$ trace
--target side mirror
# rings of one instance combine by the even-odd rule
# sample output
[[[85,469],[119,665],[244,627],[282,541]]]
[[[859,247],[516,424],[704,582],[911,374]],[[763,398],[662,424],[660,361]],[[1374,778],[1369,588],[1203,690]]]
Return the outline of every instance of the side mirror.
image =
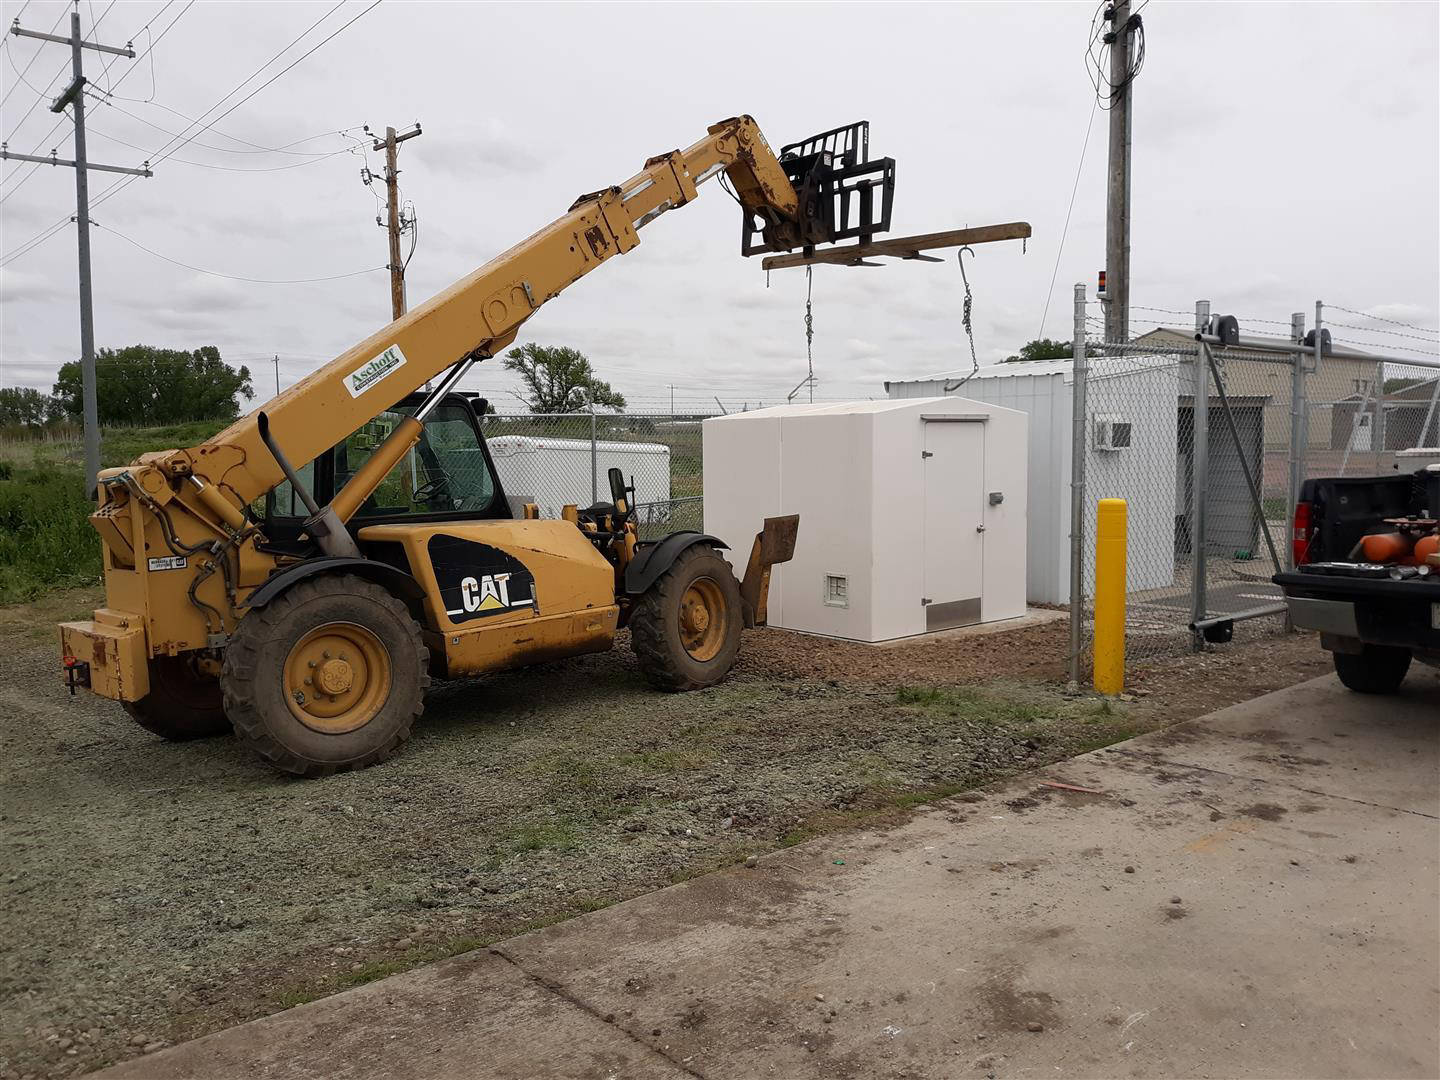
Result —
[[[607,474],[612,500],[622,518],[628,515],[630,508],[627,497],[631,490],[626,486],[622,470],[617,467],[612,467],[607,470]]]

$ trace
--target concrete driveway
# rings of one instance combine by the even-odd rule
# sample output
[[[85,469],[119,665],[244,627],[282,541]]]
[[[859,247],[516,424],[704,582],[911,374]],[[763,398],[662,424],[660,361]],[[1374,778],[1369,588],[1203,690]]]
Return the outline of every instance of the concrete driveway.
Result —
[[[550,928],[130,1062],[104,1077],[715,1077],[1432,1077],[1440,1075],[1440,897],[1440,678],[1422,668],[1395,699],[1350,695],[1328,676],[941,805],[900,827],[825,838]]]

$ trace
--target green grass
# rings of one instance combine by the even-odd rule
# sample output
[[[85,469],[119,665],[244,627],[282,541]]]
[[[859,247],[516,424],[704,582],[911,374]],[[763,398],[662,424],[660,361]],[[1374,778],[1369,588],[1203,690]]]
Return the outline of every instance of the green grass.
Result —
[[[950,716],[962,716],[986,723],[1013,726],[1045,721],[1055,715],[1054,705],[1037,705],[1017,697],[999,693],[992,689],[901,687],[897,693],[897,703]]]
[[[562,852],[573,850],[579,844],[581,837],[580,831],[573,823],[562,820],[518,827],[505,836],[501,843],[502,848],[512,853],[519,853],[543,850]]]

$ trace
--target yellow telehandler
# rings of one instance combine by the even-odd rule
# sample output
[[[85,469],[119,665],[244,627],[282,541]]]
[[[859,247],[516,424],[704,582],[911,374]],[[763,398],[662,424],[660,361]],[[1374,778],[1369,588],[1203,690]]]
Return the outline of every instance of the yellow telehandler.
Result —
[[[654,157],[628,182],[580,197],[562,217],[352,348],[204,444],[144,455],[130,466],[102,471],[93,523],[103,541],[106,602],[89,620],[59,626],[66,682],[119,701],[142,726],[172,740],[234,731],[276,769],[309,777],[364,767],[392,756],[408,736],[430,678],[471,675],[608,649],[618,628],[628,624],[642,671],[653,684],[672,691],[710,686],[730,671],[743,627],[764,624],[770,567],[793,554],[798,518],[767,519],[738,582],[713,535],[681,531],[654,542],[638,540],[631,488],[611,469],[611,500],[541,521],[532,504],[513,512],[498,480],[470,399],[454,390],[470,366],[503,350],[539,307],[608,259],[635,248],[642,226],[695,198],[701,185],[722,173],[743,211],[742,254],[803,250],[852,237],[865,242],[889,226],[895,162],[869,159],[867,123],[836,129],[773,153],[753,119],[744,115],[716,124],[693,146]]]

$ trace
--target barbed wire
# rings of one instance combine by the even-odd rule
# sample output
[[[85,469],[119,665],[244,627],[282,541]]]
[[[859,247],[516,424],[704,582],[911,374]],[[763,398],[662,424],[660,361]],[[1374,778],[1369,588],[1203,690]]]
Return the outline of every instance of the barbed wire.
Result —
[[[1327,304],[1326,306],[1368,319],[1423,332],[1430,335],[1440,334],[1440,330],[1428,328],[1346,307],[1338,304]]]

